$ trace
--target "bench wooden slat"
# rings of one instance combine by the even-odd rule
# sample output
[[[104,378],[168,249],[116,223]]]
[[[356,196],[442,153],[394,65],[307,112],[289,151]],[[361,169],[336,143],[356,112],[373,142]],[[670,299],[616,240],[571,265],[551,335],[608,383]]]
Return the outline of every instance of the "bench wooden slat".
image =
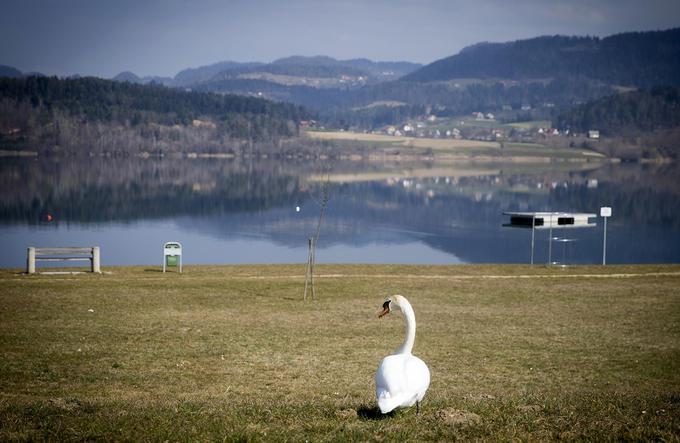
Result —
[[[51,248],[35,248],[36,254],[37,255],[65,254],[92,254],[92,248],[84,247],[57,247]]]
[[[86,257],[43,257],[37,256],[36,255],[35,260],[46,261],[88,261],[92,260],[92,258]]]

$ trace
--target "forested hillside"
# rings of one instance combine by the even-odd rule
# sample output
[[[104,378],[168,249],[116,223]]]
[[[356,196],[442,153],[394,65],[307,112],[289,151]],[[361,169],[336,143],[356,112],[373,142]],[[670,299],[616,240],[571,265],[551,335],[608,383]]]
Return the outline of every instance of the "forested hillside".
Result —
[[[663,31],[623,33],[604,38],[587,37],[548,36],[505,43],[483,43],[466,48],[458,54],[432,63],[404,77],[406,81],[427,82],[466,78],[492,78],[522,80],[552,78],[560,76],[579,76],[611,84],[644,87],[680,84],[680,28]]]
[[[266,65],[226,71],[194,87],[201,90],[225,93],[255,94],[276,100],[300,104],[317,111],[326,126],[362,129],[374,129],[386,124],[395,124],[430,113],[440,116],[466,115],[472,112],[490,112],[507,121],[526,119],[551,120],[571,107],[618,93],[622,86],[647,88],[680,84],[680,28],[666,31],[627,33],[604,38],[549,36],[507,43],[481,43],[465,49],[456,55],[433,63],[395,80],[358,82],[357,73],[346,68],[365,69],[360,60],[342,62],[326,57],[291,57]],[[332,79],[326,82],[295,81],[305,76]],[[342,74],[349,78],[343,83],[336,83]]]
[[[650,90],[643,90],[614,95],[575,107],[566,112],[559,115],[555,120],[556,126],[565,129],[569,128],[579,132],[585,132],[591,129],[597,129],[604,135],[612,136],[628,134],[638,132],[648,132],[680,126],[680,87],[658,87]]]
[[[291,102],[305,100],[305,105],[319,110],[327,123],[369,129],[383,125],[391,116],[405,118],[423,117],[422,109],[438,116],[466,115],[472,112],[490,112],[507,122],[525,119],[551,120],[575,106],[617,94],[622,90],[680,85],[680,28],[664,31],[625,33],[605,38],[549,36],[506,43],[482,43],[466,48],[458,54],[435,62],[392,82],[385,82],[350,91],[339,97],[323,95],[312,91],[306,94],[296,91],[290,94]],[[608,112],[600,109],[612,102],[606,101],[598,105],[599,113],[589,113],[589,124],[599,127],[609,127],[607,122],[599,123],[598,118],[608,118],[617,111]],[[643,125],[628,125],[642,130]],[[395,103],[403,105],[397,112]]]
[[[216,75],[221,72],[236,69],[248,68],[261,65],[264,63],[242,63],[230,61],[225,61],[195,68],[188,68],[178,72],[169,84],[170,86],[181,87],[187,87],[210,80]]]
[[[313,118],[325,127],[361,130],[384,130],[387,125],[399,125],[415,119],[468,116],[473,113],[492,114],[495,121],[506,123],[532,120],[551,121],[553,125],[579,132],[598,128],[604,136],[647,132],[680,126],[676,117],[677,107],[672,98],[680,85],[680,28],[663,31],[625,33],[604,38],[548,36],[506,43],[481,43],[424,67],[408,62],[376,62],[364,59],[339,60],[324,56],[291,56],[268,63],[223,62],[179,72],[174,78],[139,77],[128,71],[118,75],[115,82],[91,78],[60,79],[27,77],[11,67],[0,67],[0,72],[19,77],[0,81],[0,134],[6,146],[24,143],[61,146],[96,135],[107,146],[134,138],[137,147],[153,139],[152,146],[193,145],[216,147],[235,140],[268,141],[297,134],[299,120]],[[642,87],[646,92],[629,93]]]
[[[394,111],[385,108],[395,107],[392,103],[400,103],[402,108],[397,115],[408,118],[434,114],[441,117],[464,115],[477,111],[495,113],[505,109],[511,109],[512,119],[523,119],[549,118],[556,109],[570,108],[575,102],[585,102],[615,93],[613,88],[604,84],[594,83],[582,78],[559,77],[549,82],[474,82],[464,85],[437,82],[425,83],[401,81],[384,83],[345,94],[334,102],[339,106],[331,111],[322,111],[322,115],[332,124],[343,123],[368,128],[386,124],[383,116]],[[315,103],[311,102],[306,105],[315,108]],[[528,106],[532,111],[521,111]],[[391,103],[388,105],[378,105],[381,103]],[[390,123],[399,123],[399,119]]]
[[[134,140],[135,146],[142,144],[153,145],[160,140],[169,139],[162,146],[169,146],[171,141],[215,145],[231,140],[267,141],[297,135],[299,120],[305,117],[305,111],[298,106],[251,97],[182,91],[155,85],[142,85],[91,78],[61,79],[54,77],[26,77],[22,78],[0,78],[0,130],[6,144],[14,144],[70,146],[91,137],[95,140]]]

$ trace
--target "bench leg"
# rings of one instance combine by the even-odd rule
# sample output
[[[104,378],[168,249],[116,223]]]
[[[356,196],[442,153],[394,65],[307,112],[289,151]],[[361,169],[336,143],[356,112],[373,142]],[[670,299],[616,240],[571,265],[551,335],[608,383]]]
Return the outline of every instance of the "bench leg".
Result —
[[[30,274],[34,274],[35,272],[35,247],[28,247],[27,254],[27,273]]]
[[[95,273],[101,273],[100,264],[100,248],[98,247],[93,247],[92,254],[93,254],[92,263],[92,272]]]

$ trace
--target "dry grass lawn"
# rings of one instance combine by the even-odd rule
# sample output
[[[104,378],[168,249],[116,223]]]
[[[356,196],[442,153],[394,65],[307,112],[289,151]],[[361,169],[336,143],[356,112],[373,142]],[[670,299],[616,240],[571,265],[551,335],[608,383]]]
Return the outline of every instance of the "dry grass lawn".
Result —
[[[263,441],[534,440],[572,439],[680,441],[680,266],[575,267],[566,269],[520,266],[318,266],[317,300],[303,302],[304,266],[253,266],[187,267],[182,275],[141,267],[108,268],[106,275],[21,275],[18,271],[0,270],[0,441],[217,441]],[[379,321],[376,315],[384,298],[398,292],[410,298],[419,322],[414,352],[429,365],[433,379],[418,417],[412,408],[382,417],[375,409],[373,375],[381,358],[396,348],[402,340],[403,320],[395,314]]]

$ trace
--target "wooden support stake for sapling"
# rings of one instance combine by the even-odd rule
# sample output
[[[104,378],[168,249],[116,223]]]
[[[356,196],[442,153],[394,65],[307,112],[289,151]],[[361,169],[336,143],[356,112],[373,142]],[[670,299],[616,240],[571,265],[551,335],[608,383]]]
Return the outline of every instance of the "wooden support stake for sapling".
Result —
[[[329,199],[329,176],[322,187],[322,199],[319,203],[320,207],[320,212],[315,235],[308,239],[309,252],[308,255],[308,260],[303,299],[307,299],[308,286],[311,288],[311,295],[312,299],[316,298],[313,274],[314,274],[315,256],[315,251],[318,241],[320,233],[320,230],[325,212]]]

